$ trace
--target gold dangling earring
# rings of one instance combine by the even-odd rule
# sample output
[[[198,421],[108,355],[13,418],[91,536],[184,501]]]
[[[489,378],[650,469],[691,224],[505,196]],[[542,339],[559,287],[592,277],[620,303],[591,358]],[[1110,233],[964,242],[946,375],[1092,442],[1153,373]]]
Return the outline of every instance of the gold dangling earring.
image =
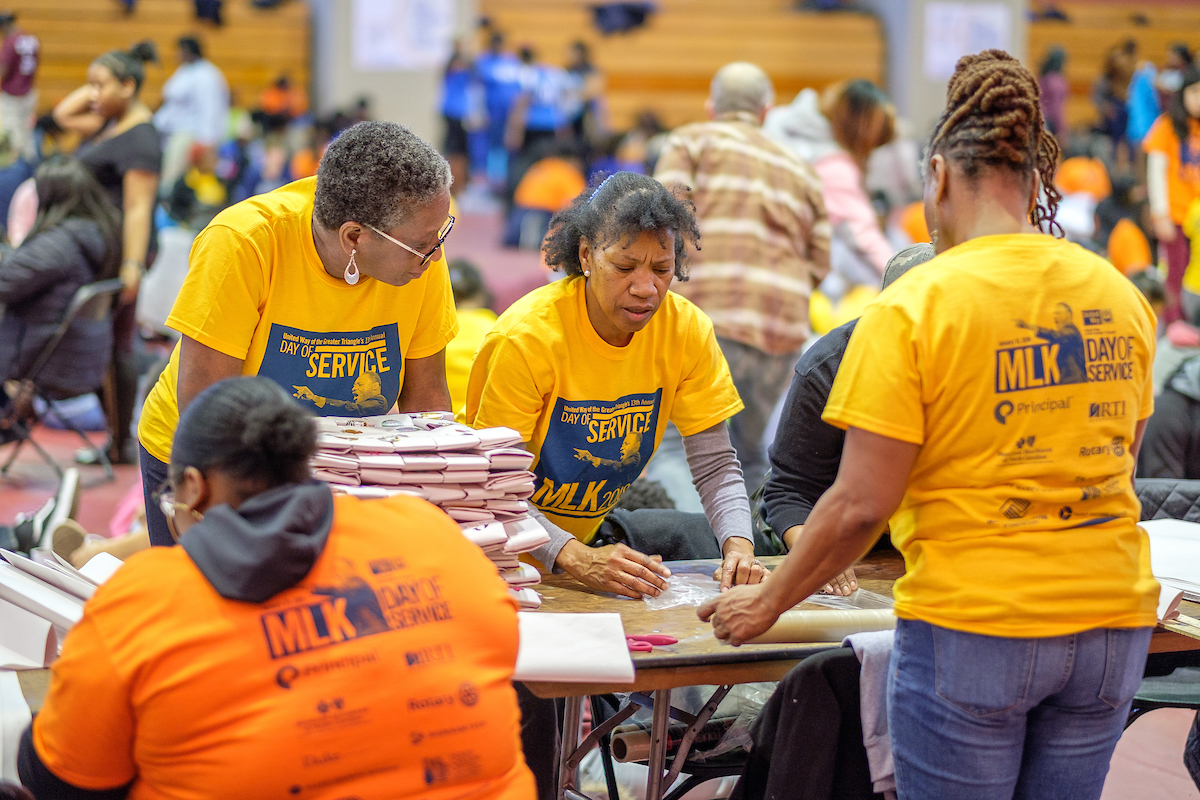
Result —
[[[356,250],[352,250],[349,262],[344,273],[344,280],[350,285],[356,285],[360,279],[360,274],[355,260]]]

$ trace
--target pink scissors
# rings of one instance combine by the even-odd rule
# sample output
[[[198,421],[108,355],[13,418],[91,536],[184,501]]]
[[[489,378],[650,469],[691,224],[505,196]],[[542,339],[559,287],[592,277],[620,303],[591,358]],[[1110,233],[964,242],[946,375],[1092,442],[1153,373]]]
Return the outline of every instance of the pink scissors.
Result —
[[[676,644],[679,641],[673,636],[661,634],[648,634],[644,635],[628,635],[626,639],[629,650],[633,652],[651,652],[654,646],[660,646]]]

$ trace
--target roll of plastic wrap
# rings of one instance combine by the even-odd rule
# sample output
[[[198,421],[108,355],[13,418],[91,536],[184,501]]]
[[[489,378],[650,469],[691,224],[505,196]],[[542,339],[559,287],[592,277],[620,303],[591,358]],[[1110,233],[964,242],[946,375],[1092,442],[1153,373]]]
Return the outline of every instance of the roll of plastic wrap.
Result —
[[[649,722],[627,724],[615,728],[612,735],[612,753],[614,760],[622,763],[644,761],[649,758],[651,734],[649,728]],[[693,752],[711,749],[716,746],[737,718],[733,716],[710,719],[698,733],[693,743]],[[666,748],[667,756],[676,753],[688,726],[673,722],[668,729]]]
[[[895,629],[896,619],[892,610],[871,609],[839,610],[792,610],[784,612],[772,627],[759,636],[748,641],[752,644],[781,643],[840,642],[845,636],[861,632]]]

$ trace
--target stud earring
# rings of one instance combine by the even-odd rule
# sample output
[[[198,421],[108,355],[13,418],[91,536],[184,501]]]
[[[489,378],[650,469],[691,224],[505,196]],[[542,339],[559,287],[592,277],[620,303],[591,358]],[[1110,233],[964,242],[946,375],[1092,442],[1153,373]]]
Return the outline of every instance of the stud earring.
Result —
[[[584,270],[583,274],[585,277],[589,277],[590,275],[590,270]]]
[[[359,282],[360,274],[355,260],[356,250],[352,250],[349,262],[344,273],[344,280],[350,285],[355,285]]]

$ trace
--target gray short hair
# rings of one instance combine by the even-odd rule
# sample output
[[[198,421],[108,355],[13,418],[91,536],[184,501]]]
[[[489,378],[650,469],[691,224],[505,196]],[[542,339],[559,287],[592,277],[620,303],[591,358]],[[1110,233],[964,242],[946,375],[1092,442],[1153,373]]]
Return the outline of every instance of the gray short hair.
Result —
[[[710,94],[714,113],[718,115],[735,112],[747,112],[759,115],[773,104],[775,95],[772,82],[767,74],[757,65],[747,62],[736,62],[725,65],[717,72],[711,83]]]
[[[348,220],[386,230],[393,228],[418,208],[435,200],[449,189],[451,182],[450,166],[437,150],[401,125],[388,122],[361,122],[345,130],[328,147],[318,167],[314,212],[317,222],[328,230],[337,230]]]

